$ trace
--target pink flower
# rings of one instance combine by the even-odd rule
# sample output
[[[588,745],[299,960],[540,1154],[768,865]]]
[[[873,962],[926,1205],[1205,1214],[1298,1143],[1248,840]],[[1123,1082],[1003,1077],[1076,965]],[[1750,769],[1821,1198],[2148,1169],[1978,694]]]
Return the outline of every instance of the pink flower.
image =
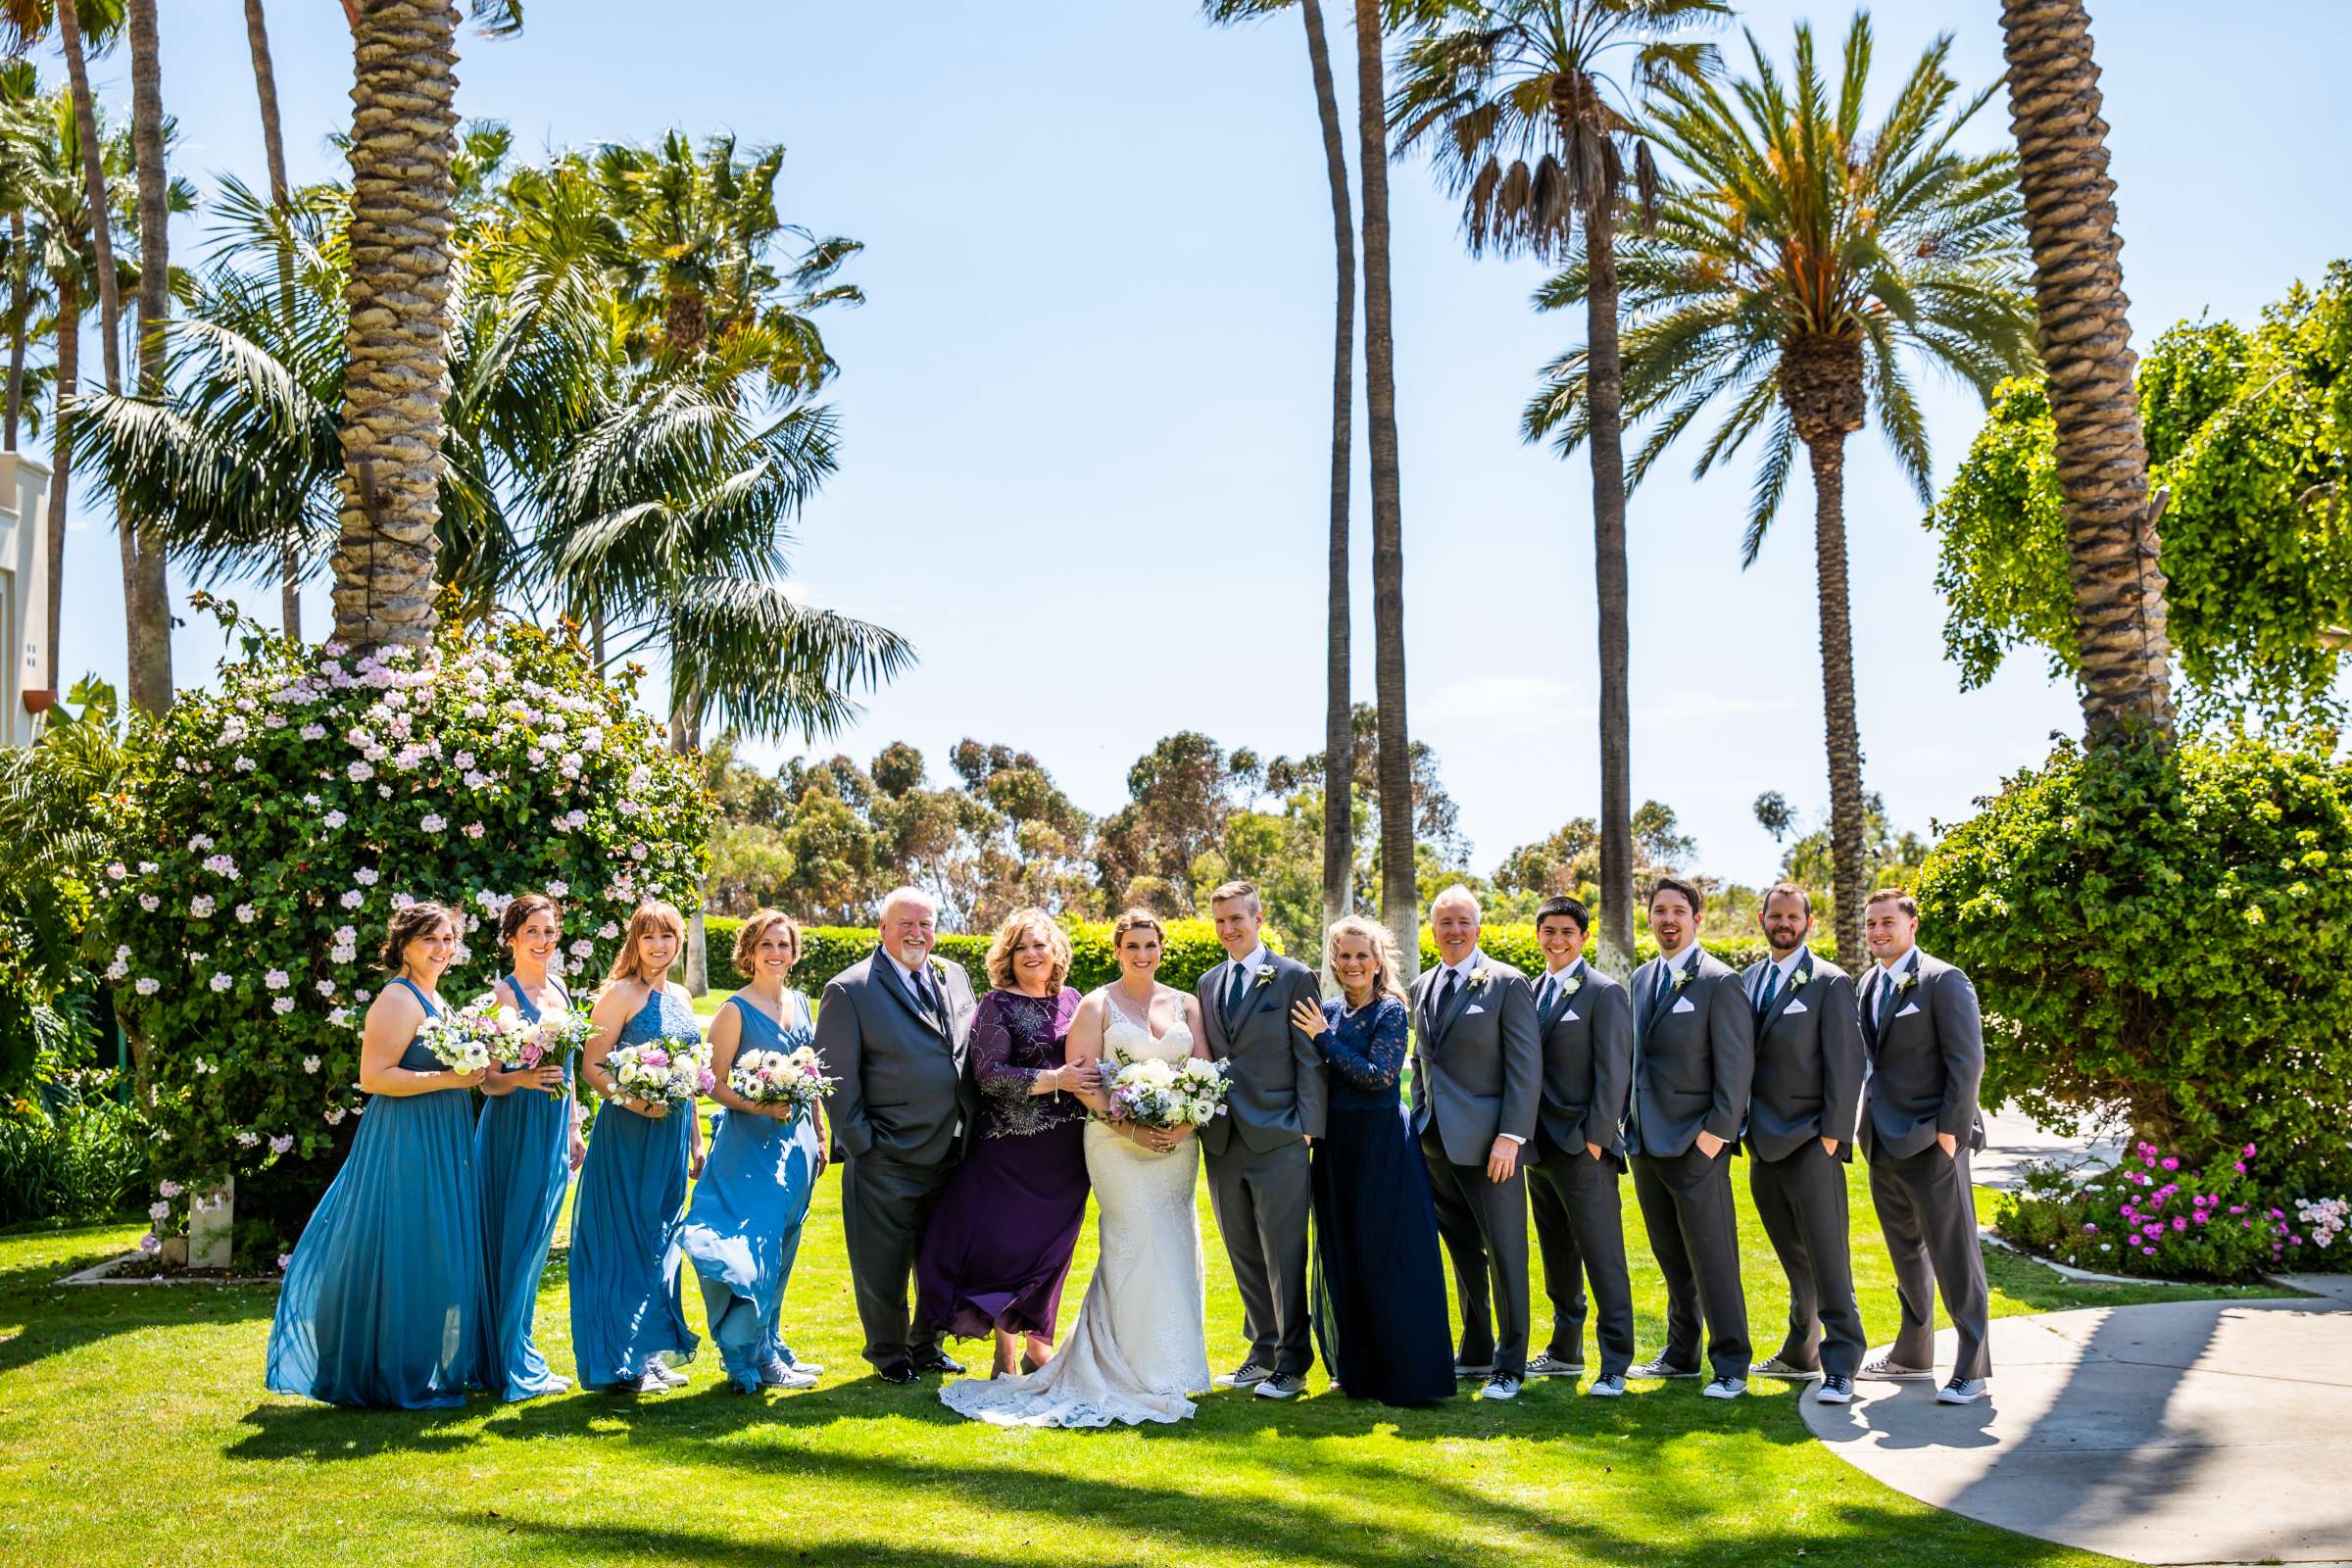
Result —
[[[161,1251],[161,1239],[152,1232],[140,1236],[138,1246],[140,1250],[151,1255]]]
[[[2176,1215],[2172,1221],[2172,1228],[2177,1233],[2185,1231],[2188,1227],[2188,1220],[2183,1216]]]
[[[283,1273],[289,1265],[291,1257],[291,1253],[279,1253],[277,1257],[277,1268]]]
[[[2242,1153],[2244,1157],[2249,1158],[2253,1157],[2257,1152],[2257,1145],[2250,1143],[2243,1147]]]
[[[2235,1171],[2242,1174],[2246,1172],[2247,1166],[2243,1159],[2233,1161]]]
[[[2162,1168],[2169,1172],[2178,1170],[2180,1164],[2177,1157],[2167,1155],[2161,1161]]]
[[[161,1197],[168,1200],[177,1198],[183,1190],[179,1183],[167,1179],[158,1183],[158,1191]]]

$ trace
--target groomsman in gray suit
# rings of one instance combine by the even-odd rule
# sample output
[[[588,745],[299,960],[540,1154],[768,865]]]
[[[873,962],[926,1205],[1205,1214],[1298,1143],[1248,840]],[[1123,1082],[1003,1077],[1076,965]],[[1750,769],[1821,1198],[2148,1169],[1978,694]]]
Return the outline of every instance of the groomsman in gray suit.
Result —
[[[1638,1201],[1668,1292],[1667,1341],[1660,1356],[1632,1372],[1634,1377],[1696,1377],[1702,1319],[1712,1375],[1703,1392],[1709,1397],[1732,1398],[1744,1395],[1750,1355],[1729,1166],[1747,1113],[1754,1059],[1754,1020],[1737,973],[1700,948],[1697,935],[1705,899],[1695,883],[1666,875],[1652,884],[1649,922],[1661,955],[1637,970],[1632,983],[1635,1007],[1636,1056],[1627,1137]]]
[[[1754,1368],[1765,1375],[1799,1380],[1820,1377],[1819,1403],[1849,1404],[1866,1343],[1850,1272],[1847,1173],[1866,1065],[1853,986],[1844,971],[1815,955],[1804,945],[1815,920],[1804,889],[1786,881],[1768,891],[1759,919],[1771,955],[1747,969],[1742,980],[1756,1020],[1756,1054],[1746,1139],[1751,1197],[1789,1285],[1789,1329],[1780,1351]]]
[[[1236,1372],[1216,1378],[1219,1387],[1252,1389],[1260,1397],[1287,1398],[1299,1394],[1312,1359],[1310,1302],[1307,1291],[1308,1221],[1311,1204],[1309,1145],[1326,1127],[1325,1070],[1315,1043],[1290,1020],[1297,1001],[1320,1006],[1320,989],[1313,972],[1296,960],[1271,954],[1262,943],[1262,905],[1251,883],[1223,884],[1211,894],[1211,918],[1229,958],[1203,974],[1196,989],[1212,1057],[1227,1065],[1225,1112],[1200,1127],[1214,1212],[1242,1294],[1250,1352]]]
[[[1986,1394],[1988,1292],[1978,1238],[1970,1156],[1985,1140],[1978,1104],[1984,1055],[1979,1003],[1967,975],[1917,948],[1918,906],[1909,894],[1890,889],[1873,893],[1866,908],[1865,933],[1875,964],[1860,988],[1860,1015],[1872,1070],[1865,1088],[1859,1137],[1869,1165],[1872,1197],[1895,1269],[1901,1327],[1886,1355],[1863,1368],[1863,1376],[1880,1379],[1934,1379],[1934,1294],[1939,1292],[1958,1338],[1953,1374],[1936,1396],[1941,1403],[1973,1404]]]
[[[813,1047],[838,1084],[830,1102],[834,1133],[846,1152],[842,1182],[843,1223],[857,1305],[865,1337],[864,1355],[885,1382],[912,1385],[920,1374],[964,1371],[940,1349],[941,1324],[909,1323],[908,1296],[913,1260],[941,1190],[958,1157],[976,1107],[964,1065],[976,1004],[963,968],[932,958],[937,905],[919,889],[902,888],[886,896],[879,916],[881,947],[824,986]]]
[[[1553,1316],[1550,1344],[1527,1364],[1530,1376],[1579,1376],[1584,1370],[1582,1351],[1588,1274],[1598,1318],[1599,1369],[1587,1394],[1620,1396],[1635,1348],[1634,1315],[1622,1229],[1619,1178],[1625,1166],[1622,1132],[1633,1064],[1633,1008],[1625,987],[1585,960],[1590,911],[1575,898],[1553,897],[1537,913],[1537,938],[1547,967],[1535,986],[1537,1020],[1543,1048],[1543,1078],[1534,1162],[1528,1168],[1529,1193]]]
[[[1429,1173],[1439,1232],[1451,1259],[1463,1323],[1456,1377],[1484,1379],[1479,1396],[1505,1401],[1516,1396],[1524,1378],[1530,1319],[1525,1178],[1541,1102],[1543,1059],[1532,990],[1519,970],[1485,956],[1477,947],[1482,913],[1469,890],[1456,884],[1433,901],[1430,926],[1443,962],[1420,976],[1413,989],[1411,1018],[1414,1046],[1410,1119]],[[1490,1273],[1500,1333],[1490,1312]]]

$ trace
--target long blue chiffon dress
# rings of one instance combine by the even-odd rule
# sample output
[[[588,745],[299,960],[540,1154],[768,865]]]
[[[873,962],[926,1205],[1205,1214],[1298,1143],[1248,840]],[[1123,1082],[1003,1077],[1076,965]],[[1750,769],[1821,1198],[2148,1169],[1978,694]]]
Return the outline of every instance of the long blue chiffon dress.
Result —
[[[454,1087],[411,1096],[371,1096],[344,1164],[310,1218],[287,1265],[269,1342],[266,1378],[269,1390],[341,1405],[415,1408],[453,1407],[494,1376],[478,1179],[471,1151],[471,1091]],[[444,1070],[425,1046],[413,1040],[397,1065],[419,1073]],[[409,987],[430,1016],[440,1011],[404,976],[391,983]]]
[[[503,1379],[503,1398],[514,1400],[564,1391],[568,1382],[552,1373],[531,1336],[537,1296],[566,1186],[572,1101],[572,1065],[568,1053],[564,1062],[564,1090],[560,1096],[529,1087],[486,1098],[475,1128],[473,1152],[483,1193],[484,1235],[498,1373]],[[536,1025],[542,1013],[512,976],[507,981],[522,1019]],[[560,984],[551,980],[560,1001],[570,1004]]]
[[[588,1150],[574,1201],[570,1254],[570,1312],[576,1366],[582,1386],[598,1390],[636,1384],[659,1355],[675,1365],[690,1359],[700,1343],[683,1316],[680,1239],[688,1184],[693,1106],[678,1105],[657,1120],[608,1102],[599,1105],[589,1131]],[[693,1042],[701,1037],[691,1010],[666,990],[657,990],[622,1029],[613,1049],[660,1040]]]
[[[804,1111],[788,1121],[721,1109],[687,1216],[682,1245],[701,1281],[710,1333],[732,1382],[747,1392],[758,1389],[762,1370],[773,1360],[792,1362],[780,1333],[781,1306],[812,1198],[820,1148],[814,1118]],[[795,990],[784,993],[788,1030],[740,996],[728,999],[739,1019],[738,1060],[745,1053],[790,1052],[810,1041],[811,1018],[806,998]]]

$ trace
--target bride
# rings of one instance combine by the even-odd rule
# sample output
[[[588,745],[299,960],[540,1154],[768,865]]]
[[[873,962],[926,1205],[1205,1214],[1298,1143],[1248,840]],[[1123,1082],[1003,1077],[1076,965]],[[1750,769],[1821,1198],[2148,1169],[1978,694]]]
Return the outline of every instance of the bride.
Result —
[[[1196,1202],[1200,1149],[1190,1128],[1159,1129],[1097,1119],[1085,1127],[1085,1157],[1099,1211],[1100,1257],[1075,1327],[1043,1367],[1025,1376],[957,1380],[942,1388],[942,1402],[965,1416],[1002,1425],[1090,1427],[1148,1421],[1171,1423],[1195,1413],[1188,1394],[1211,1386],[1205,1355],[1203,1264]],[[1118,1067],[1152,1057],[1171,1062],[1207,1054],[1195,997],[1155,982],[1165,935],[1157,919],[1132,909],[1117,920],[1112,936],[1121,978],[1086,997],[1072,1020],[1066,1046],[1068,1060],[1102,1062],[1102,1088],[1086,1098],[1099,1114]]]

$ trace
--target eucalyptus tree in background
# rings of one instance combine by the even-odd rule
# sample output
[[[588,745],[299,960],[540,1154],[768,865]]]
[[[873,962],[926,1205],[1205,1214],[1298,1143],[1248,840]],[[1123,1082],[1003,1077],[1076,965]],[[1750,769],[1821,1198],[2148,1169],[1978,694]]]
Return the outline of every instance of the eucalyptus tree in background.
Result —
[[[1327,692],[1323,824],[1322,898],[1324,930],[1352,909],[1353,821],[1349,760],[1352,736],[1349,494],[1352,459],[1353,339],[1355,309],[1354,226],[1342,129],[1320,0],[1299,0],[1327,170],[1336,255],[1335,337],[1327,563]],[[1291,0],[1203,0],[1203,11],[1212,23],[1226,24],[1285,9]]]
[[[244,15],[255,78],[270,201],[282,207],[290,198],[280,116],[263,0],[244,0]],[[280,564],[281,627],[288,638],[301,639],[300,586],[301,582],[300,557],[290,554]],[[289,264],[280,269],[281,293],[288,316],[292,314],[294,284]]]
[[[2148,496],[2148,466],[2131,349],[2101,93],[2087,18],[2082,0],[2002,0],[2009,97],[2033,258],[2039,337],[2054,422],[2086,727],[2096,738],[2135,724],[2169,739],[2173,726],[2165,578],[2160,566],[2156,520],[2162,507]]]
[[[1463,200],[1463,229],[1471,253],[1578,258],[1586,273],[1587,351],[1582,398],[1589,433],[1598,630],[1600,800],[1599,893],[1601,933],[1610,967],[1630,971],[1634,954],[1634,846],[1630,771],[1630,632],[1615,237],[1631,171],[1645,220],[1654,202],[1657,175],[1630,93],[1699,77],[1718,64],[1714,45],[1687,35],[1730,15],[1720,0],[1410,0],[1405,7],[1415,36],[1402,52],[1390,113],[1399,126],[1397,151],[1427,148],[1444,188]]]
[[[1929,440],[1904,362],[1915,358],[1954,375],[1988,402],[1998,381],[2033,363],[2032,311],[2021,286],[2025,252],[2013,153],[1963,154],[1952,146],[1997,87],[1964,99],[1947,70],[1949,35],[1929,45],[1875,128],[1862,124],[1873,48],[1868,14],[1856,14],[1834,85],[1819,72],[1810,25],[1796,27],[1793,77],[1786,82],[1750,34],[1753,74],[1727,91],[1709,78],[1662,83],[1651,98],[1652,134],[1690,177],[1667,184],[1652,232],[1619,245],[1626,413],[1649,427],[1632,470],[1634,483],[1710,407],[1721,414],[1694,466],[1701,476],[1759,431],[1766,432],[1741,552],[1751,564],[1779,509],[1798,442],[1806,447],[1815,490],[1815,537],[1838,939],[1841,954],[1861,952],[1868,827],[1854,694],[1843,498],[1844,440],[1872,417],[1924,504],[1931,502]],[[1591,436],[1585,349],[1555,360],[1525,417],[1530,436],[1552,435],[1564,453]],[[1538,301],[1548,310],[1586,303],[1591,271],[1578,262],[1544,284]]]
[[[1396,412],[1382,0],[1355,0],[1359,154],[1361,170],[1366,389],[1372,514],[1376,706],[1379,713],[1378,761],[1382,921],[1394,935],[1405,981],[1418,975],[1419,922],[1412,819],[1412,774],[1406,705],[1400,468]]]

